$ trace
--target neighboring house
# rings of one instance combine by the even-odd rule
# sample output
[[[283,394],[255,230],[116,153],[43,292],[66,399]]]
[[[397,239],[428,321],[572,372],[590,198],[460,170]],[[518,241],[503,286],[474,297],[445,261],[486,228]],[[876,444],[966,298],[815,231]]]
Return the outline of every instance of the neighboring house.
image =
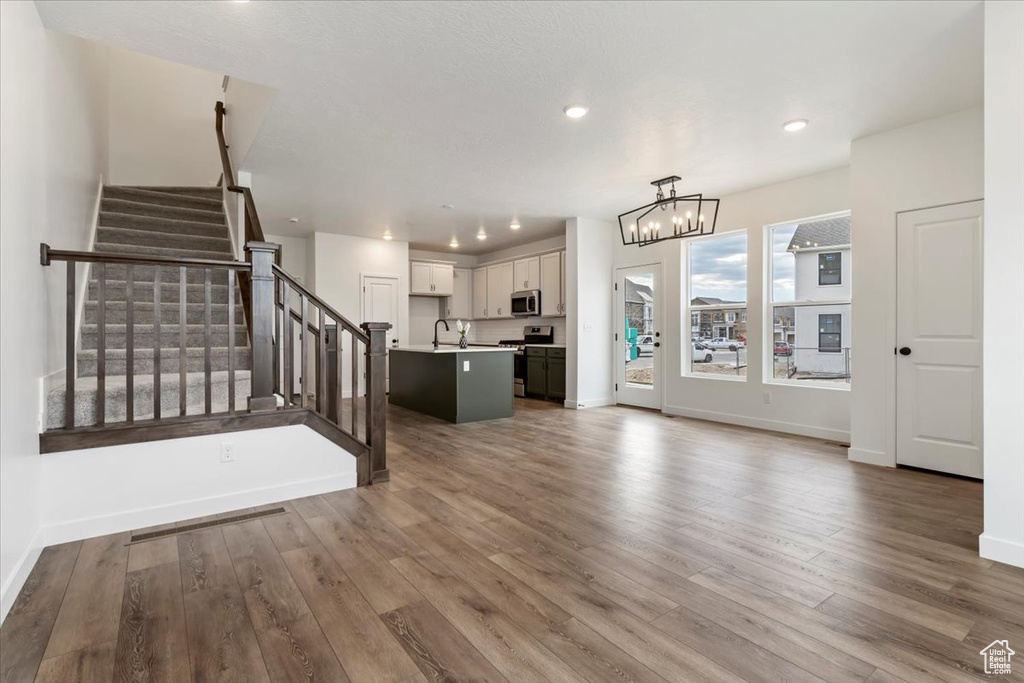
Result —
[[[715,307],[691,311],[691,338],[710,339],[720,337],[731,339],[746,338],[747,330],[747,311],[745,303],[741,302],[729,301],[714,297],[697,297],[691,300],[691,306],[711,306]]]
[[[625,308],[628,327],[635,328],[640,335],[647,334],[653,334],[654,330],[653,309],[654,296],[651,287],[631,281],[628,277],[625,281]]]
[[[795,319],[795,311],[794,307],[777,307],[774,309],[773,332],[773,341],[776,342],[784,341],[794,346],[796,342]]]
[[[795,257],[795,301],[849,301],[851,297],[851,250],[850,215],[798,224],[787,248]],[[849,351],[851,336],[851,307],[848,302],[840,305],[796,307],[794,313],[795,340],[794,363],[800,371],[826,375],[843,375],[849,372]]]

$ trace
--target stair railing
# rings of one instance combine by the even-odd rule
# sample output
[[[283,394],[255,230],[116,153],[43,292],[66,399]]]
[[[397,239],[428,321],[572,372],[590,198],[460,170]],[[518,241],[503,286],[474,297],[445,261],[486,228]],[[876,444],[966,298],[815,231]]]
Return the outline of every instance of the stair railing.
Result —
[[[386,338],[390,323],[364,323],[357,327],[276,264],[279,245],[250,241],[246,246],[247,261],[166,258],[96,252],[62,251],[40,244],[40,262],[45,267],[56,261],[66,262],[66,384],[63,429],[52,431],[85,435],[107,428],[144,427],[177,419],[182,427],[178,436],[190,436],[188,406],[188,325],[202,324],[203,348],[204,410],[202,418],[236,414],[235,293],[230,274],[245,274],[252,284],[248,295],[251,337],[250,395],[244,412],[251,413],[308,409],[323,419],[324,428],[358,457],[357,483],[363,485],[387,479],[386,448]],[[95,285],[97,336],[95,426],[77,427],[75,418],[76,356],[75,331],[76,293],[75,285],[76,265],[91,262]],[[108,370],[106,332],[108,279],[113,268],[125,283],[125,364],[126,400],[124,424],[107,420],[106,406]],[[226,410],[214,412],[212,392],[213,284],[227,283],[228,400]],[[137,303],[153,304],[152,415],[135,405],[136,326],[135,317]],[[162,329],[166,308],[173,307],[177,296],[177,355],[179,394],[176,415],[163,415],[161,387],[164,349]],[[202,289],[201,303],[188,296],[189,283]],[[297,377],[299,393],[293,392]]]
[[[229,147],[225,138],[224,121],[227,111],[223,102],[218,101],[215,106],[215,127],[222,167],[223,181],[228,191],[242,195],[244,202],[242,221],[244,228],[245,244],[266,242],[250,188],[237,185],[229,153]],[[242,296],[246,325],[251,341],[253,332],[251,321],[252,313],[249,307],[251,283],[249,273],[239,272],[237,276],[240,292]],[[280,260],[280,250],[276,257]]]

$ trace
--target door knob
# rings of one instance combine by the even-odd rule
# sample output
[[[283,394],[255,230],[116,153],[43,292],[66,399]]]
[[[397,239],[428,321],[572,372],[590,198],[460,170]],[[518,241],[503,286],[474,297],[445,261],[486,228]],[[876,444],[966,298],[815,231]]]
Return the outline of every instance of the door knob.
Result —
[[[902,355],[907,356],[911,355],[912,351],[909,347],[901,347],[898,352]]]

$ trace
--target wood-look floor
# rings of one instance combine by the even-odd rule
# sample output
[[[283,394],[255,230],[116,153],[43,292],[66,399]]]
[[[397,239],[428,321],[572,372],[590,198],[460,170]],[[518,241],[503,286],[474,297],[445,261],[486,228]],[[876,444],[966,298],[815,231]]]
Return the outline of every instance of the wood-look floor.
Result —
[[[342,681],[675,682],[679,681],[954,682],[985,680],[979,650],[998,637],[1024,653],[1024,570],[991,563],[976,554],[982,511],[981,484],[932,474],[851,464],[837,445],[620,408],[567,411],[540,402],[518,401],[515,419],[455,426],[394,408],[390,412],[390,483],[287,502],[288,514],[126,546],[127,533],[47,548],[1,630],[3,682],[128,681]],[[1013,675],[1003,680],[1024,680],[1024,654]]]

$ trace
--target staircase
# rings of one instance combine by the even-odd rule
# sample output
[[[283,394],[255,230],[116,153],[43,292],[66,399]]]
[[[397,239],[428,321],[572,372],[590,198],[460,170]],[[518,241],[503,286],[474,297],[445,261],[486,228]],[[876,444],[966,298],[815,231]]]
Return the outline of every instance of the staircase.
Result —
[[[358,485],[388,480],[386,449],[386,338],[390,323],[351,321],[280,266],[280,246],[266,241],[250,187],[237,186],[224,133],[225,106],[215,103],[215,126],[224,187],[104,187],[94,252],[67,251],[40,244],[40,265],[46,268],[61,262],[65,269],[65,385],[47,395],[46,424],[39,443],[41,454],[303,424],[356,457]],[[237,221],[245,236],[245,254],[234,254],[222,202],[223,189],[238,195],[243,206]],[[78,283],[85,272],[89,281],[80,317]]]
[[[177,268],[160,268],[160,334],[161,412],[166,415],[180,414],[181,348],[185,350],[186,415],[205,413],[205,346],[208,333],[210,340],[212,412],[225,412],[228,407],[228,359],[233,352],[235,361],[236,408],[244,409],[250,386],[251,351],[235,274],[229,271],[210,271],[210,327],[206,332],[206,283],[203,271],[190,268],[186,274],[186,322],[182,346],[179,304],[181,300],[180,273]],[[127,374],[133,374],[134,418],[153,418],[155,323],[155,267],[134,265],[132,293],[133,367],[127,368],[127,266],[116,264],[92,264],[76,353],[77,377],[74,402],[74,427],[96,425],[96,414],[99,332],[105,332],[105,418],[107,423],[126,420]],[[157,256],[179,259],[233,260],[232,244],[223,209],[220,187],[132,187],[108,186],[103,189],[95,248],[98,253]],[[65,427],[65,387],[52,391],[47,398],[47,429]],[[234,348],[228,346],[228,287],[234,288]],[[103,320],[99,319],[99,273],[105,271]]]

